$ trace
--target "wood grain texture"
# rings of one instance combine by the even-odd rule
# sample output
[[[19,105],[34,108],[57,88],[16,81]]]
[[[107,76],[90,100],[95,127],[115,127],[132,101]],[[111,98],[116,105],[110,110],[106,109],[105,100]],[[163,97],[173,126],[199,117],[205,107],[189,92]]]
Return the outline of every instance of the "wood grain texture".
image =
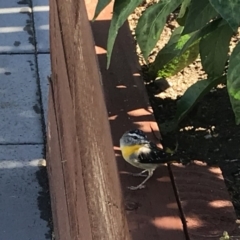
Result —
[[[140,76],[141,70],[138,64],[134,50],[135,45],[127,24],[123,26],[118,35],[113,51],[110,69],[106,71],[106,45],[112,10],[111,3],[100,15],[98,19],[92,24],[92,28],[95,41],[95,48],[97,53],[103,80],[106,100],[117,161],[128,217],[129,226],[133,239],[189,239],[193,240],[214,239],[218,239],[224,230],[229,231],[234,236],[240,236],[238,227],[235,222],[236,216],[227,190],[219,168],[215,168],[214,173],[211,168],[205,165],[201,166],[178,167],[169,165],[170,173],[174,180],[173,184],[176,188],[178,200],[180,204],[180,211],[178,208],[173,192],[173,187],[167,170],[164,165],[156,171],[153,178],[147,184],[147,189],[136,192],[131,192],[125,189],[130,185],[137,185],[142,179],[130,177],[128,173],[136,170],[123,161],[119,149],[119,139],[124,131],[133,128],[140,128],[148,133],[148,137],[155,141],[157,141],[151,130],[158,136],[160,136],[158,127],[152,114],[152,110],[149,104],[145,88],[141,77]],[[96,3],[96,0],[85,0],[87,7],[89,19],[92,19]],[[183,223],[187,229],[185,235],[179,216],[179,211],[183,212]]]
[[[47,168],[49,181],[49,185],[51,198],[51,205],[53,217],[53,223],[55,232],[54,234],[57,239],[62,240],[67,239],[71,239],[69,220],[65,187],[62,167],[60,146],[56,119],[55,110],[54,106],[52,92],[50,88],[49,100],[48,105],[48,122],[47,145],[47,152],[46,156],[47,162]]]
[[[119,149],[119,139],[124,132],[132,128],[139,128],[145,131],[152,140],[156,142],[156,136],[160,137],[159,130],[154,118],[140,73],[140,68],[137,62],[133,39],[126,23],[120,32],[114,48],[110,69],[106,71],[106,43],[112,8],[111,3],[103,12],[97,20],[92,25],[92,33],[88,19],[84,2],[77,0],[50,0],[50,21],[52,77],[52,91],[49,98],[48,139],[47,157],[54,225],[56,239],[65,240],[131,239],[136,240],[154,239],[178,240],[189,239],[193,240],[210,239],[218,239],[224,229],[231,234],[239,235],[238,227],[235,223],[236,217],[219,168],[213,169],[206,166],[197,164],[186,167],[175,165],[170,167],[162,166],[154,173],[154,177],[147,183],[147,189],[133,192],[126,189],[128,185],[137,185],[142,179],[131,177],[128,172],[138,171],[123,161]],[[97,0],[85,0],[88,12],[88,17],[91,19]],[[183,211],[187,231],[185,234],[180,216],[180,211]],[[173,191],[176,186],[180,209]],[[173,175],[174,183],[169,177]],[[105,100],[102,94],[104,88]]]
[[[133,40],[127,24],[124,25],[119,34],[114,47],[111,64],[109,70],[106,70],[106,44],[112,9],[111,3],[101,14],[97,20],[91,24],[95,42],[95,47],[98,57],[102,78],[111,130],[117,162],[125,204],[131,237],[135,240],[155,239],[172,240],[182,240],[186,238],[183,229],[178,207],[174,193],[167,166],[162,166],[154,173],[154,177],[147,183],[147,188],[139,191],[129,191],[126,186],[136,185],[140,183],[142,179],[133,177],[128,173],[140,170],[132,167],[122,159],[119,149],[119,140],[123,133],[128,130],[134,128],[139,128],[145,131],[150,139],[156,142],[156,138],[153,133],[160,137],[158,127],[152,113],[152,109],[149,103],[144,84],[140,74],[141,69],[137,61]],[[97,0],[85,0],[89,19],[92,18]]]
[[[58,158],[53,154],[49,156],[49,162],[53,162],[57,164],[61,163],[61,172],[55,172],[55,175],[63,175],[64,186],[61,187],[65,189],[65,198],[68,206],[59,206],[60,208],[56,209],[58,214],[58,218],[61,217],[61,211],[67,211],[69,217],[65,220],[70,229],[66,229],[70,235],[70,239],[76,240],[79,239],[91,239],[92,237],[87,207],[87,199],[85,195],[84,184],[82,177],[81,163],[76,132],[76,124],[74,112],[68,80],[67,67],[65,61],[65,55],[62,42],[62,32],[59,23],[59,17],[57,9],[57,5],[55,1],[51,1],[51,8],[50,21],[51,25],[50,30],[51,34],[50,41],[51,50],[52,80],[52,92],[58,136],[52,136],[52,141],[59,141],[59,150],[61,154],[60,158]],[[55,232],[62,231],[62,226],[60,225],[58,229],[54,229]],[[59,239],[65,239],[62,235],[57,233],[59,235]],[[50,182],[55,182],[54,178],[50,178]],[[52,172],[56,171],[53,165]],[[49,148],[53,148],[49,142]],[[81,216],[84,216],[84,221],[82,220]],[[50,122],[50,127],[53,126]]]
[[[240,236],[240,230],[236,222],[236,215],[226,187],[224,181],[221,170],[217,167],[210,167],[199,161],[195,161],[186,167],[179,164],[175,164],[171,166],[179,198],[185,218],[190,240],[214,239],[218,240],[223,233],[223,231],[227,231],[230,236]]]
[[[52,79],[53,102],[56,120],[49,118],[49,127],[53,129],[53,124],[57,125],[53,136],[51,134],[52,130],[48,130],[48,160],[51,171],[49,169],[49,179],[54,198],[52,198],[54,225],[54,229],[57,239],[71,240],[126,239],[130,239],[116,167],[109,126],[98,67],[95,54],[93,41],[84,3],[83,1],[61,1],[51,0],[50,20]],[[58,199],[58,189],[62,189],[66,196],[61,195],[66,201]],[[58,187],[54,182],[56,178],[60,179]],[[60,155],[54,155],[55,151],[60,151]],[[52,149],[57,147],[55,142],[59,142],[58,149]],[[54,169],[55,164],[59,167]]]

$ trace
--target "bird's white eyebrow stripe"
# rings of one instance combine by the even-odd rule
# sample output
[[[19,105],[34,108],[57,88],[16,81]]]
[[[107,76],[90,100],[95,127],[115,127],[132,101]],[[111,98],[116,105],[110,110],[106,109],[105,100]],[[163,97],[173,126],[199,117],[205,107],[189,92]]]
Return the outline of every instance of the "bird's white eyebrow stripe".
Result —
[[[133,137],[144,138],[144,137],[138,134],[134,133],[128,133],[128,135]]]

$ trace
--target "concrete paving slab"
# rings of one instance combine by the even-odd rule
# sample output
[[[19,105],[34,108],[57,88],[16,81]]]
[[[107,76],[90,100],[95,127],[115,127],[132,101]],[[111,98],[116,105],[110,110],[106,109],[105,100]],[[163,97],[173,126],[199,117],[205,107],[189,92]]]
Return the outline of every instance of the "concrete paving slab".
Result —
[[[40,52],[47,52],[51,51],[48,49],[50,48],[49,43],[49,1],[47,0],[32,0],[33,8],[33,13],[35,25],[35,29],[37,46],[37,51]]]
[[[0,144],[39,143],[43,143],[41,107],[39,103],[39,94],[36,76],[35,61],[34,56],[28,54],[26,55],[0,55]]]
[[[34,52],[34,48],[33,25],[31,15],[31,9],[26,1],[7,0],[9,1],[1,1],[0,16],[0,53],[11,52],[11,53],[16,52],[20,53],[23,52]]]
[[[48,76],[50,76],[51,72],[50,54],[39,54],[37,55],[38,61],[38,65],[40,82],[41,92],[43,109],[44,113],[45,127],[47,124],[47,111],[48,101],[49,85]]]
[[[37,175],[36,175],[39,170],[39,165],[42,165],[43,151],[43,145],[30,145],[6,146],[0,146],[0,211],[1,215],[0,220],[0,239],[5,240],[39,240],[50,239],[49,229],[45,220],[41,219],[41,212],[38,207],[39,203],[39,196],[42,190],[38,182]]]

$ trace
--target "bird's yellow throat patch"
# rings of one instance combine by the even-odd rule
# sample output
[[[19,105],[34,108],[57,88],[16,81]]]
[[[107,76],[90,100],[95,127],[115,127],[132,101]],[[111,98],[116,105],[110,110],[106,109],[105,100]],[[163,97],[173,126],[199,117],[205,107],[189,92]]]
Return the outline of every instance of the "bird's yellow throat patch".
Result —
[[[133,146],[126,146],[121,148],[122,154],[125,159],[129,157],[131,154],[136,153],[136,151],[140,150],[138,149],[142,147],[142,145],[135,145]]]

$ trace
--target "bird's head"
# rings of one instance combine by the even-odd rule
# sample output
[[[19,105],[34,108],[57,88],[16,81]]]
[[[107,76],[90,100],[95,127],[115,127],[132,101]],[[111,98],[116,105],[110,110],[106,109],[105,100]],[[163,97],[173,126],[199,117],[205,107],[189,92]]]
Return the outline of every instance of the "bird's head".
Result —
[[[128,146],[139,145],[143,145],[149,143],[149,141],[143,131],[142,131],[138,129],[133,129],[135,130],[131,130],[124,133],[120,140],[120,146]]]

